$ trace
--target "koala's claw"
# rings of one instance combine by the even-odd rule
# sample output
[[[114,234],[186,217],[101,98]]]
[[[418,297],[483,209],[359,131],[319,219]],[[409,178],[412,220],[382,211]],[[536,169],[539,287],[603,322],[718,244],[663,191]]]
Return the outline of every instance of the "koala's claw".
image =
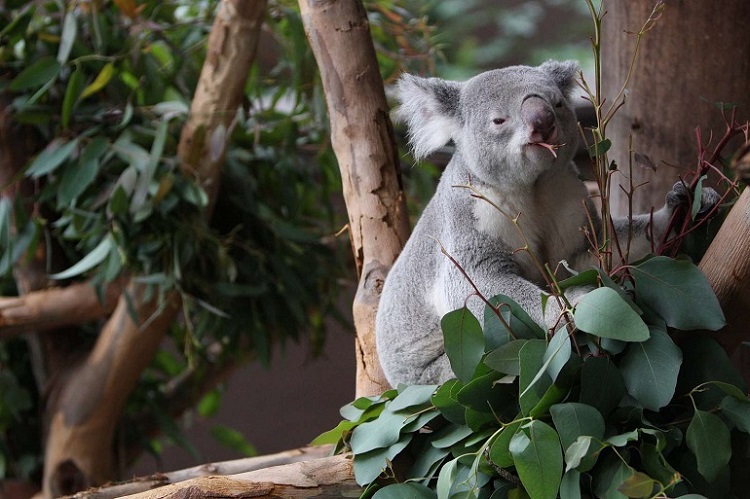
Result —
[[[690,207],[692,204],[692,197],[686,185],[682,182],[676,182],[673,186],[671,191],[666,195],[666,203],[671,211],[682,205]],[[709,214],[719,202],[721,198],[718,192],[709,187],[703,187],[701,194],[701,208],[697,214],[697,218],[702,218]]]

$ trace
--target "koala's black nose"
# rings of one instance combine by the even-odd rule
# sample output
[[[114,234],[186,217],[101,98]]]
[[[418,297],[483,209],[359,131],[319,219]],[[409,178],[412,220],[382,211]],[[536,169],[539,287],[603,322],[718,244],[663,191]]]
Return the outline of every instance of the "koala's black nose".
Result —
[[[531,133],[530,142],[547,142],[553,134],[555,130],[555,117],[551,108],[547,102],[541,98],[536,96],[529,96],[522,102],[521,114],[524,124],[530,127]]]

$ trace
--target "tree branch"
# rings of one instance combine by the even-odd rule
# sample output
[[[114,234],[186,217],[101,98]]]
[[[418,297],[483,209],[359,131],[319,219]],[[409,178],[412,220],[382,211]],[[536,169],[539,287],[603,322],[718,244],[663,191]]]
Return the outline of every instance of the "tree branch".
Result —
[[[123,288],[126,279],[119,279],[105,286],[103,296],[105,302],[101,302],[94,286],[90,282],[73,284],[66,287],[50,288],[32,292],[18,297],[0,297],[0,339],[5,339],[27,333],[45,331],[64,326],[81,324],[106,317],[114,310],[117,300]]]

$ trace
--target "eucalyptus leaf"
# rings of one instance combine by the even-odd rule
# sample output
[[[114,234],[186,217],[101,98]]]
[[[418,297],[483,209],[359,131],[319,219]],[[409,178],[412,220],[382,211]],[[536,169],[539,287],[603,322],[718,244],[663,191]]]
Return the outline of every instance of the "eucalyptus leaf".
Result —
[[[621,483],[617,488],[619,492],[630,498],[650,498],[658,484],[653,478],[641,472],[636,472]]]
[[[405,434],[398,440],[388,447],[375,449],[365,453],[355,453],[353,466],[354,470],[355,480],[360,486],[364,486],[374,481],[388,466],[391,461],[411,442],[412,434]]]
[[[589,292],[581,298],[575,308],[574,317],[576,325],[579,329],[595,336],[631,342],[641,342],[649,338],[649,332],[648,328],[641,318],[616,291],[607,287],[602,287]]]
[[[438,386],[436,385],[412,385],[404,388],[390,403],[388,409],[393,412],[399,411],[411,407],[424,405],[429,403]]]
[[[731,421],[735,424],[738,429],[746,433],[750,433],[750,401],[746,398],[741,400],[731,396],[727,396],[722,401],[720,405],[723,414]]]
[[[620,368],[627,391],[632,396],[644,407],[653,411],[657,411],[668,404],[674,395],[682,359],[682,352],[666,332],[655,328],[650,328],[651,337],[646,342],[630,344],[620,363]]]
[[[546,367],[546,371],[554,382],[557,379],[558,375],[570,358],[572,353],[572,348],[570,338],[566,327],[562,327],[555,332],[550,341],[544,354],[543,360]]]
[[[503,428],[490,446],[490,460],[497,466],[503,468],[508,468],[514,465],[513,457],[510,452],[510,444],[511,440],[522,424],[524,420],[515,420]]]
[[[577,438],[565,451],[566,472],[576,469],[582,472],[587,472],[595,465],[599,454],[607,445],[587,435],[582,435]]]
[[[713,331],[720,329],[726,324],[726,320],[716,297],[704,274],[692,262],[685,260],[676,260],[665,257],[654,257],[634,266],[630,270],[634,280],[637,302],[645,304],[665,320],[668,326],[682,330],[708,329]]]
[[[729,462],[732,453],[729,430],[726,425],[719,417],[706,411],[696,410],[686,432],[686,442],[688,447],[693,453],[697,461],[698,470],[705,479],[710,482],[716,479]]]
[[[426,486],[412,482],[390,484],[377,491],[372,497],[372,499],[435,499],[437,496],[435,492]]]
[[[621,374],[613,362],[607,357],[591,357],[584,361],[581,371],[581,387],[579,399],[581,403],[595,407],[606,418],[613,409],[619,404],[626,392],[626,388]]]
[[[496,295],[489,300],[493,308],[485,306],[484,315],[484,332],[488,351],[495,349],[514,339],[541,339],[545,337],[545,332],[528,314],[517,302],[505,295]],[[498,317],[495,309],[499,313],[503,320]]]
[[[441,320],[444,342],[444,347],[452,368],[458,379],[465,383],[471,380],[472,376],[484,353],[485,342],[482,330],[478,321],[466,307],[447,313]]]
[[[399,441],[401,429],[408,423],[408,416],[391,412],[386,410],[381,413],[378,418],[361,424],[355,428],[351,436],[350,445],[355,455],[362,454],[376,449],[389,447]]]
[[[80,69],[76,69],[69,77],[64,96],[61,114],[61,123],[64,129],[69,127],[73,111],[77,103],[82,91],[85,77],[83,73]]]
[[[522,414],[527,415],[539,402],[547,390],[553,384],[551,379],[545,372],[543,359],[546,348],[544,340],[530,340],[519,350],[520,365],[519,388],[519,402]]]
[[[50,278],[58,280],[66,279],[80,275],[91,269],[103,261],[109,254],[114,245],[113,239],[108,235],[90,252],[74,265],[63,271],[49,276]]]
[[[96,178],[100,167],[100,157],[108,150],[109,144],[105,137],[95,137],[83,150],[76,165],[70,165],[63,173],[58,192],[58,203],[63,206],[68,204],[86,190],[93,182]]]
[[[539,420],[534,420],[520,428],[514,435],[510,442],[509,449],[514,461],[515,466],[522,483],[532,499],[556,499],[562,478],[563,464],[563,456],[558,435],[552,427]]]
[[[465,408],[457,401],[457,394],[463,386],[457,379],[448,381],[439,387],[431,398],[431,402],[435,405],[444,417],[449,421],[455,424],[462,425],[466,423],[465,414]]]
[[[61,65],[66,63],[68,59],[77,35],[77,24],[76,15],[73,9],[71,7],[65,15],[63,19],[63,25],[60,40],[60,44],[58,48],[57,60]]]
[[[581,499],[581,495],[580,472],[577,470],[573,469],[565,472],[562,478],[559,491],[560,499]]]
[[[524,339],[518,340],[514,340],[488,353],[484,360],[485,365],[501,373],[512,375],[520,375],[520,366],[519,351],[528,340]]]
[[[596,469],[598,473],[594,475],[594,491],[597,498],[604,499],[626,499],[626,496],[619,492],[618,487],[636,472],[619,457],[610,454],[604,457]]]
[[[557,404],[550,407],[550,412],[555,427],[560,437],[563,449],[566,449],[581,436],[587,435],[599,440],[603,439],[605,427],[604,420],[600,412],[591,406],[579,403],[569,402],[570,403]]]
[[[70,141],[66,141],[63,139],[57,138],[52,141],[30,164],[25,173],[28,176],[32,178],[38,178],[53,172],[65,161],[71,156],[78,144],[78,139],[74,139]]]
[[[38,88],[48,84],[56,79],[62,66],[53,56],[45,56],[38,59],[19,73],[12,81],[8,87],[11,91],[18,92],[26,90]]]

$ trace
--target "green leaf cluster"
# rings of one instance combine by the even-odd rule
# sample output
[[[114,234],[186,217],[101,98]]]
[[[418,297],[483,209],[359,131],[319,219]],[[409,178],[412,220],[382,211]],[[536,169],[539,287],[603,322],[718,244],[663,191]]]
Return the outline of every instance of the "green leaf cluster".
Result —
[[[631,267],[627,286],[621,287],[594,268],[560,285],[601,285],[583,297],[572,313],[577,329],[562,328],[548,335],[515,303],[506,296],[494,297],[486,308],[483,327],[465,308],[447,314],[442,322],[446,352],[457,377],[439,386],[402,386],[376,399],[361,399],[341,410],[347,420],[322,439],[352,451],[357,482],[377,491],[373,497],[500,498],[563,499],[593,497],[620,498],[684,497],[730,497],[729,461],[745,457],[732,447],[733,435],[750,432],[750,402],[745,384],[719,346],[710,339],[694,337],[677,346],[669,333],[674,330],[717,329],[724,324],[724,316],[703,274],[691,262],[654,256]]]

